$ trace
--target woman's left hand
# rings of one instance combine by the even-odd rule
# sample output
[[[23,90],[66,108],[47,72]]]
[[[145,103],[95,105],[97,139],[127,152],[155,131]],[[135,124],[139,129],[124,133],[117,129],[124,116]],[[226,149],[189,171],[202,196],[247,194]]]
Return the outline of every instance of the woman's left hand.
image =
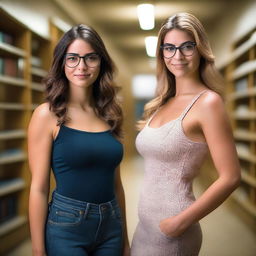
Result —
[[[159,225],[160,230],[166,235],[172,237],[177,237],[181,235],[185,230],[186,229],[183,224],[179,217],[180,216],[174,216],[170,217],[161,221]]]

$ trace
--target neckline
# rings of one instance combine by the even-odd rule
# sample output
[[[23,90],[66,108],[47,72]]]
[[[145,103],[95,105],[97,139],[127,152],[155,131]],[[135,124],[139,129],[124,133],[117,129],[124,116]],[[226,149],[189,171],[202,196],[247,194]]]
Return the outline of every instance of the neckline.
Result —
[[[62,125],[63,128],[76,132],[81,133],[94,134],[98,134],[107,133],[111,131],[110,129],[105,130],[103,131],[99,131],[95,132],[82,130],[69,127],[65,125]]]
[[[169,121],[158,127],[150,127],[149,125],[155,115],[160,109],[160,108],[152,115],[152,119],[151,117],[147,124],[147,127],[151,129],[155,129],[156,130],[161,128],[167,125],[180,119],[181,115],[182,117],[183,112],[176,118]]]
[[[151,129],[156,130],[161,128],[171,123],[179,120],[190,106],[197,98],[198,97],[206,91],[208,90],[206,89],[202,91],[195,96],[194,96],[192,100],[185,108],[178,117],[169,121],[158,127],[150,127],[150,124],[152,120],[156,114],[161,108],[161,107],[157,110],[155,112],[148,121],[146,125],[146,127]]]

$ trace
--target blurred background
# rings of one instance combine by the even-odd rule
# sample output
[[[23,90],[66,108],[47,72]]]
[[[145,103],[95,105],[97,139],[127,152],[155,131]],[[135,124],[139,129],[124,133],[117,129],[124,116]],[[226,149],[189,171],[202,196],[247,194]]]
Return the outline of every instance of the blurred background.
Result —
[[[116,81],[121,88],[119,96],[124,110],[125,156],[122,165],[122,175],[126,196],[129,239],[131,240],[137,221],[137,205],[143,172],[143,161],[136,151],[134,143],[137,132],[134,125],[143,112],[144,104],[153,97],[156,85],[155,70],[155,45],[158,32],[165,19],[177,12],[189,12],[195,15],[203,24],[208,34],[216,60],[216,65],[225,78],[226,106],[230,117],[242,171],[242,184],[223,205],[201,221],[204,237],[201,256],[256,256],[256,54],[256,2],[251,0],[150,0],[146,1],[126,0],[0,0],[0,255],[17,256],[31,256],[31,244],[29,236],[27,209],[30,177],[27,161],[26,129],[33,110],[43,101],[43,88],[41,81],[49,69],[53,49],[62,34],[76,24],[82,23],[92,26],[99,33],[118,69]],[[195,195],[199,196],[217,177],[216,172],[209,157],[194,184]],[[138,17],[140,13],[152,21],[143,25]],[[141,11],[141,4],[149,4]]]

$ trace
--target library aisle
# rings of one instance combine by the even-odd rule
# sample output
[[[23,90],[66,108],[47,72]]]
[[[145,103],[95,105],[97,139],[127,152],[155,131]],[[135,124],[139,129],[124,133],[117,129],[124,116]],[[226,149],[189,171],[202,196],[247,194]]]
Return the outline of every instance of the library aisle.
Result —
[[[225,203],[223,205],[213,212],[202,221],[201,224],[203,231],[203,243],[200,256],[254,256],[256,249],[256,236],[242,220],[234,212],[231,204]],[[121,167],[122,171],[122,178],[126,194],[127,208],[128,230],[129,239],[131,240],[132,236],[138,220],[137,215],[137,206],[140,187],[143,175],[143,160],[139,157],[132,158],[134,159],[124,161]],[[30,241],[27,241],[6,256],[31,256],[31,245]],[[195,182],[194,191],[197,196],[201,194],[204,188],[201,183],[199,177]]]

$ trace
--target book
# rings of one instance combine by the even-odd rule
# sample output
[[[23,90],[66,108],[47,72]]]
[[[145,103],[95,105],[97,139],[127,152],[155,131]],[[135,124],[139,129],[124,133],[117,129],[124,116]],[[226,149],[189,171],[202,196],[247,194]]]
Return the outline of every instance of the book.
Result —
[[[1,30],[0,32],[0,42],[3,42],[4,40],[4,34]]]
[[[4,73],[4,60],[1,56],[0,58],[0,75],[3,75]]]
[[[41,67],[42,66],[42,62],[41,58],[34,56],[32,56],[31,61],[31,65],[35,67]]]
[[[23,58],[19,58],[17,61],[17,77],[22,78],[24,77],[24,69],[25,65],[24,60]]]
[[[5,43],[13,45],[14,43],[14,39],[12,35],[5,33],[3,33],[3,42],[5,42]]]
[[[3,196],[5,197],[0,197],[0,224],[8,220],[17,215],[17,195],[15,194],[11,194],[13,195]]]
[[[3,69],[3,74],[8,76],[17,77],[18,75],[18,64],[17,59],[6,57],[8,58],[4,58]]]

